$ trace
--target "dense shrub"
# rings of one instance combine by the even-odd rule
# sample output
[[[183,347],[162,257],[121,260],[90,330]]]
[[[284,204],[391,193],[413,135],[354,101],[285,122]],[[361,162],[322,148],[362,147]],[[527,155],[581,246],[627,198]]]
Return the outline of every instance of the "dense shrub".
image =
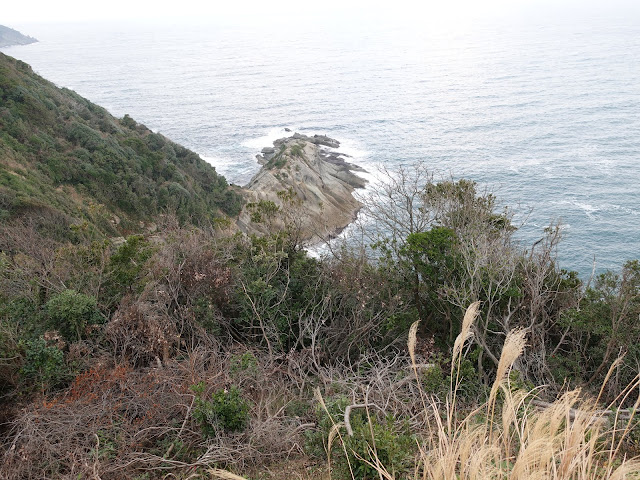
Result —
[[[60,331],[66,339],[70,340],[74,339],[79,340],[86,335],[86,331],[88,326],[102,322],[103,318],[97,309],[97,302],[95,298],[72,290],[64,290],[64,291],[51,297],[46,306],[50,322],[52,328]]]
[[[140,235],[134,235],[127,238],[125,242],[121,244],[110,258],[106,271],[106,281],[103,291],[103,303],[108,307],[113,308],[126,294],[139,294],[145,286],[145,264],[152,257],[153,249],[149,242]]]
[[[49,345],[47,341],[43,338],[37,338],[32,340],[28,340],[23,343],[24,353],[24,362],[20,372],[24,378],[25,382],[25,387],[33,386],[37,388],[42,392],[47,391],[59,385],[63,380],[67,373],[65,367],[63,352],[56,345]]]
[[[246,426],[249,420],[249,403],[243,397],[239,388],[233,385],[230,389],[221,389],[214,391],[209,399],[203,396],[207,385],[202,382],[192,387],[197,396],[193,413],[193,417],[199,424],[202,432],[205,437],[214,437],[222,431],[231,432],[237,432],[243,430]]]
[[[6,186],[13,194],[22,195],[28,191],[25,199],[28,205],[44,204],[68,215],[88,214],[83,198],[65,195],[56,188],[62,185],[72,185],[93,201],[102,205],[122,219],[121,228],[125,227],[127,220],[135,222],[135,230],[140,231],[139,220],[150,224],[163,209],[171,209],[185,222],[207,224],[223,212],[228,215],[238,215],[244,201],[212,167],[195,154],[138,124],[127,115],[121,121],[111,117],[106,111],[67,89],[59,89],[32,72],[19,67],[19,63],[3,54],[0,58],[0,77],[3,101],[0,107],[0,137],[6,150],[3,157],[12,159],[12,171],[17,163],[28,175],[13,178]],[[20,212],[0,206],[2,215],[11,218]],[[98,223],[97,228],[105,234],[111,233]],[[165,188],[165,182],[171,182],[171,188]]]
[[[359,480],[372,480],[378,478],[377,470],[372,464],[376,463],[375,457],[391,472],[404,477],[412,469],[416,447],[416,439],[408,432],[408,425],[389,416],[379,419],[377,411],[372,406],[368,413],[363,409],[352,410],[349,418],[352,434],[351,436],[338,426],[343,425],[345,408],[351,403],[345,396],[336,396],[326,400],[316,407],[317,431],[307,433],[306,448],[311,455],[323,457],[328,453],[335,473],[335,478],[353,478]],[[336,434],[336,426],[341,433]]]

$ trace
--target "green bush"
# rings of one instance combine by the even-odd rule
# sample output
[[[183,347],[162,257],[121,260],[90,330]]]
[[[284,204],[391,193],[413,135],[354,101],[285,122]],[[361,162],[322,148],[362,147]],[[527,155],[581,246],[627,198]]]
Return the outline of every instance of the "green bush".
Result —
[[[58,330],[66,339],[70,340],[75,339],[80,340],[89,325],[100,323],[102,319],[97,309],[97,302],[95,297],[90,296],[71,290],[66,290],[53,296],[46,304],[46,308],[52,328]]]
[[[434,364],[433,367],[424,369],[421,373],[421,380],[422,386],[425,392],[431,395],[434,395],[440,398],[443,398],[449,390],[449,378],[445,377],[442,367],[438,364]]]
[[[317,429],[313,430],[307,430],[305,433],[305,450],[308,455],[320,458],[326,458],[326,448],[330,431],[334,424],[337,424],[343,421],[345,408],[350,404],[350,400],[345,395],[335,395],[325,399],[326,411],[321,404],[316,405],[315,413]]]
[[[197,323],[209,333],[217,337],[219,337],[222,333],[222,328],[219,321],[220,319],[220,315],[219,311],[213,303],[210,298],[203,296],[194,299],[192,306],[192,310]]]
[[[37,303],[37,299],[25,297],[18,297],[10,299],[2,299],[0,302],[0,316],[7,324],[19,329],[22,334],[28,334],[31,336],[36,336],[44,332],[43,323],[42,312]]]
[[[295,144],[290,147],[290,152],[292,156],[298,157],[302,158],[304,154],[304,150],[302,145],[298,144]]]
[[[12,322],[8,322],[0,319],[0,360],[0,389],[0,396],[7,390],[13,389],[17,383],[22,357],[22,353],[19,342],[20,340],[20,334],[16,324]]]
[[[471,360],[476,360],[480,350],[475,351],[470,353],[471,359],[463,358],[461,360],[459,371],[457,374],[459,383],[458,396],[473,403],[482,400],[486,394],[486,388],[483,384],[475,367]],[[455,386],[456,376],[456,371],[454,371],[453,383]]]
[[[250,352],[246,352],[241,355],[233,355],[231,358],[230,373],[233,377],[244,373],[252,376],[257,374],[258,370],[258,363],[256,357]]]
[[[216,390],[211,396],[210,400],[202,398],[205,388],[204,382],[200,382],[192,387],[193,391],[197,394],[195,405],[192,416],[199,424],[202,432],[205,437],[215,437],[219,431],[236,432],[243,430],[247,426],[249,418],[249,404],[247,400],[243,398],[240,389],[233,385],[229,390],[223,389]]]
[[[132,235],[127,238],[126,242],[119,246],[115,253],[110,257],[107,272],[105,286],[103,290],[104,297],[102,302],[110,308],[118,304],[122,297],[128,294],[140,293],[144,287],[145,283],[144,275],[145,271],[145,266],[147,262],[153,254],[153,249],[149,242],[141,235]]]
[[[364,408],[351,411],[350,419],[353,435],[349,437],[343,429],[340,437],[335,437],[331,446],[331,458],[336,478],[352,478],[356,480],[379,479],[379,474],[368,462],[373,462],[372,451],[391,473],[395,473],[395,478],[404,478],[404,474],[408,474],[412,465],[416,444],[414,436],[410,434],[408,426],[389,416],[381,420],[375,416],[377,412],[371,410],[369,419]],[[325,457],[329,433],[333,425],[343,422],[345,408],[352,402],[345,396],[339,395],[325,400],[326,410],[320,404],[316,409],[317,430],[306,433],[305,451],[312,456]]]
[[[237,215],[243,206],[243,198],[208,164],[197,155],[138,124],[126,114],[120,122],[103,109],[67,89],[60,89],[28,70],[20,69],[16,60],[0,55],[0,111],[0,143],[4,145],[3,157],[11,158],[27,175],[12,167],[5,190],[14,195],[20,195],[28,205],[45,205],[68,215],[76,216],[79,210],[85,210],[84,199],[103,205],[108,212],[118,216],[122,221],[118,226],[120,233],[140,231],[143,223],[154,222],[161,211],[173,211],[183,223],[208,223],[222,211],[229,215]],[[24,215],[25,210],[0,203],[0,219],[9,220],[17,214]],[[70,195],[61,186],[71,185],[81,194],[77,197]],[[113,227],[97,225],[102,233],[111,236]],[[168,182],[174,183],[170,189],[164,185]],[[5,183],[0,171],[0,185]]]
[[[374,463],[373,451],[382,464],[397,478],[401,478],[408,473],[414,463],[413,454],[416,443],[407,426],[398,426],[392,417],[388,416],[382,422],[373,417],[369,422],[364,414],[351,416],[351,423],[354,432],[353,436],[343,436],[344,444],[355,479],[370,480],[378,479],[379,475],[376,469],[368,463]],[[348,478],[349,471],[345,461],[337,463],[343,471],[344,476],[339,478]],[[341,450],[343,456],[345,450]]]
[[[24,379],[30,384],[35,386],[43,392],[47,391],[59,385],[66,375],[66,371],[63,353],[60,349],[54,346],[49,346],[43,338],[36,338],[38,339],[24,341],[22,345],[24,349],[24,363],[20,372]]]

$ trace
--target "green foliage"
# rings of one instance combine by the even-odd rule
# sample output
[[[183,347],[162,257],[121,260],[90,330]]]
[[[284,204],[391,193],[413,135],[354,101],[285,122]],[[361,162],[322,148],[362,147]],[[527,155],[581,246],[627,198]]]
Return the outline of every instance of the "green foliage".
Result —
[[[480,350],[476,350],[469,358],[462,358],[458,372],[457,372],[459,384],[458,391],[459,398],[475,403],[482,399],[486,393],[486,388],[481,380],[475,367],[471,360],[475,357],[477,360],[477,356]],[[455,382],[455,377],[452,381]]]
[[[27,340],[22,343],[24,350],[24,361],[21,371],[22,375],[29,384],[36,386],[43,392],[47,391],[59,385],[66,376],[66,371],[63,352],[55,346],[49,346],[43,338],[38,338],[31,340]]]
[[[272,221],[280,211],[280,207],[279,207],[272,201],[260,200],[260,201],[253,203],[246,204],[248,209],[251,213],[250,218],[252,222],[257,223],[261,223],[265,222]]]
[[[457,381],[457,387],[456,394],[457,398],[466,402],[473,404],[477,403],[483,399],[486,393],[485,387],[480,379],[477,371],[472,362],[477,359],[479,351],[477,349],[469,355],[461,359],[459,367],[454,368],[453,377],[450,374],[450,367],[451,359],[440,355],[435,356],[430,362],[434,366],[422,370],[420,376],[422,385],[424,392],[437,397],[443,400],[449,394],[451,387],[455,388]]]
[[[304,155],[304,150],[302,145],[298,144],[295,144],[290,147],[290,153],[292,156],[302,158]]]
[[[233,376],[237,376],[243,374],[247,374],[251,376],[256,375],[258,371],[258,363],[256,357],[250,352],[248,351],[240,355],[232,355],[230,363],[230,374]]]
[[[421,383],[425,393],[439,397],[444,398],[449,389],[449,384],[448,379],[444,374],[442,367],[437,363],[430,368],[424,369],[421,373],[420,377]]]
[[[290,417],[306,418],[313,414],[313,407],[310,401],[306,399],[294,398],[287,403],[285,409],[285,414]]]
[[[460,255],[457,250],[458,246],[458,238],[452,229],[444,227],[435,227],[428,231],[410,234],[399,251],[399,266],[407,277],[407,282],[413,285],[413,297],[421,317],[427,319],[427,327],[433,335],[441,339],[449,337],[450,343],[457,334],[457,330],[451,323],[457,311],[444,297],[448,285],[455,284],[462,276]]]
[[[20,343],[20,333],[16,323],[0,320],[0,395],[14,388],[18,381],[21,361],[23,356],[23,352]]]
[[[43,332],[44,320],[42,313],[35,299],[21,296],[8,299],[4,299],[0,300],[0,316],[7,324],[31,335],[37,336]]]
[[[334,395],[325,399],[326,410],[318,403],[315,408],[315,416],[317,428],[314,430],[305,432],[305,450],[308,454],[318,458],[326,458],[326,449],[329,438],[329,433],[334,425],[343,422],[345,409],[350,403],[349,398],[343,395]]]
[[[373,480],[379,478],[377,470],[368,463],[374,462],[375,458],[371,452],[373,452],[383,465],[398,478],[408,474],[412,470],[414,461],[413,457],[416,447],[415,439],[411,434],[407,425],[398,426],[396,420],[390,416],[381,421],[372,416],[369,422],[364,414],[361,415],[352,415],[351,423],[354,432],[354,436],[343,436],[344,446],[347,452],[354,478],[365,480]],[[347,475],[349,471],[346,462],[338,460],[337,467]],[[345,453],[338,450],[336,454],[340,460]]]
[[[203,381],[191,387],[197,395],[192,415],[199,424],[202,432],[205,437],[215,437],[220,431],[233,432],[242,431],[248,423],[249,419],[249,405],[248,401],[244,399],[239,388],[233,385],[229,390],[223,389],[216,390],[212,395],[210,399],[203,398],[206,386]]]
[[[147,262],[151,257],[153,253],[153,249],[150,243],[140,235],[134,235],[127,238],[125,242],[119,246],[115,253],[110,257],[107,269],[107,280],[104,289],[103,295],[106,306],[111,307],[115,306],[123,296],[129,293],[138,293],[142,291],[145,283],[145,266]]]
[[[284,167],[287,162],[287,158],[283,155],[285,155],[286,147],[285,145],[281,145],[280,150],[277,154],[268,161],[266,165],[265,165],[267,169],[280,169]]]
[[[80,340],[89,325],[100,323],[102,319],[97,309],[97,302],[95,298],[72,290],[64,290],[64,291],[51,297],[46,306],[47,311],[52,328],[58,330],[66,339],[71,340],[73,339]]]
[[[618,383],[623,386],[630,382],[637,373],[637,365],[640,360],[640,346],[628,340],[640,337],[640,326],[637,321],[640,316],[640,262],[636,260],[626,262],[620,274],[609,271],[599,275],[592,286],[586,289],[577,308],[563,309],[560,319],[560,326],[567,330],[564,338],[569,340],[560,355],[554,355],[550,361],[559,382],[569,379],[600,383],[607,372],[609,363],[621,355],[625,355],[624,361],[615,378],[610,383]]]
[[[472,229],[479,228],[488,232],[499,233],[505,230],[515,231],[506,213],[495,213],[496,205],[496,197],[489,193],[478,193],[476,182],[465,179],[450,181],[432,182],[426,185],[424,195],[427,205],[437,213],[437,223],[441,226],[447,227],[458,233]]]
[[[106,111],[69,90],[57,88],[28,69],[20,68],[21,63],[0,53],[0,120],[0,197],[10,199],[4,206],[0,200],[0,216],[11,219],[43,206],[67,215],[94,222],[88,203],[103,205],[111,215],[116,214],[122,221],[119,228],[140,229],[139,221],[154,222],[157,215],[167,211],[174,211],[183,222],[208,223],[223,212],[229,215],[237,215],[243,206],[242,197],[208,164],[195,154],[138,124],[126,114],[122,121],[111,117]],[[97,230],[112,237],[114,226],[109,222],[95,222]],[[75,194],[70,196],[60,186],[72,187]]]
[[[219,322],[219,314],[218,310],[208,297],[203,296],[197,298],[193,301],[192,308],[196,322],[209,333],[215,336],[220,336],[223,331]]]
[[[435,227],[428,231],[413,233],[408,236],[405,244],[401,250],[401,255],[412,262],[423,282],[429,285],[436,285],[445,281],[456,268],[456,252],[457,238],[453,230],[445,227]]]
[[[379,478],[377,471],[368,463],[374,461],[372,451],[387,469],[395,474],[395,478],[403,478],[411,469],[416,448],[416,440],[409,430],[408,425],[388,416],[381,420],[376,416],[377,412],[371,410],[369,417],[364,409],[351,410],[350,421],[354,436],[347,435],[342,428],[341,435],[335,438],[331,450],[332,465],[337,478],[353,478],[359,480],[373,480]],[[344,421],[344,410],[351,403],[347,397],[338,395],[325,400],[326,410],[320,405],[316,406],[317,431],[307,432],[305,446],[308,454],[325,459],[330,432],[333,426]]]
[[[135,129],[137,125],[137,123],[128,115],[130,114],[125,114],[121,121],[122,125],[130,129]]]
[[[101,458],[106,459],[112,459],[117,457],[118,451],[118,430],[113,428],[111,429],[100,429],[97,433],[98,443],[99,447],[96,454]]]

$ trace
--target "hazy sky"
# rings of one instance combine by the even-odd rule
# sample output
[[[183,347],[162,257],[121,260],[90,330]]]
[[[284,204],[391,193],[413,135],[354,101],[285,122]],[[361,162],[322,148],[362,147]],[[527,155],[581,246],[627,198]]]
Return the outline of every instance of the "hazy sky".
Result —
[[[372,0],[214,0],[207,1],[197,0],[111,0],[96,2],[88,0],[26,0],[27,1],[5,1],[0,12],[0,24],[21,24],[35,22],[83,21],[92,20],[176,20],[184,19],[267,22],[276,19],[333,21],[338,19],[354,21],[398,21],[435,23],[463,21],[478,18],[487,18],[516,14],[592,14],[597,15],[603,12],[619,12],[622,16],[628,12],[640,13],[640,0],[425,0],[421,1],[393,0],[378,1]]]

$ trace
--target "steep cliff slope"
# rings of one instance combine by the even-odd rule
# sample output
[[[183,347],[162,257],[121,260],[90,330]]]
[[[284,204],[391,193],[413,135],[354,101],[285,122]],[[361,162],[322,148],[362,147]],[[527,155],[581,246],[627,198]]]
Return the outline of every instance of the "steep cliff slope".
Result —
[[[40,222],[69,225],[88,224],[104,234],[111,235],[142,231],[155,222],[159,213],[174,212],[184,221],[199,223],[223,215],[236,215],[242,207],[242,199],[213,168],[196,154],[137,123],[127,115],[122,119],[113,118],[107,111],[67,89],[61,89],[35,74],[29,65],[0,53],[0,219],[35,218]]]

